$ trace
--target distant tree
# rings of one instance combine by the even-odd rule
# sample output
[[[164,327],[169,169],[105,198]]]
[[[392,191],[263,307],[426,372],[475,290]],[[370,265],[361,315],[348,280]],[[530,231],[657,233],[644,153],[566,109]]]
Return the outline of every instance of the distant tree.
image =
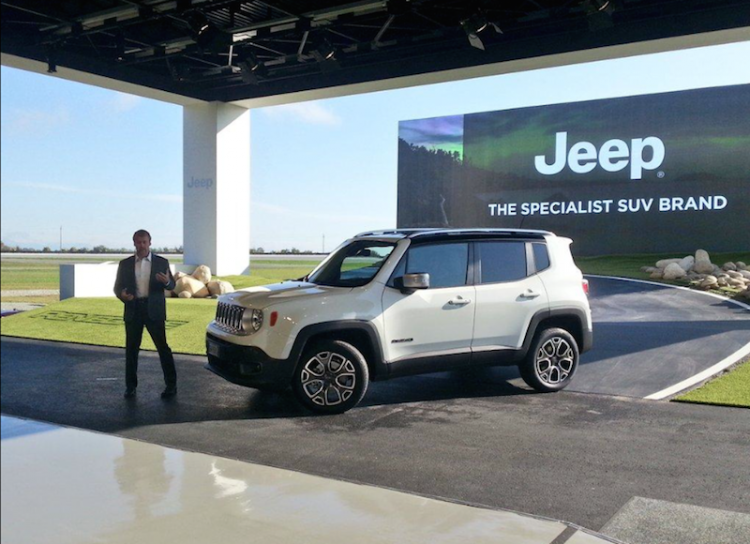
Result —
[[[50,253],[52,251],[50,247],[46,246],[45,246],[42,251],[44,253]]]

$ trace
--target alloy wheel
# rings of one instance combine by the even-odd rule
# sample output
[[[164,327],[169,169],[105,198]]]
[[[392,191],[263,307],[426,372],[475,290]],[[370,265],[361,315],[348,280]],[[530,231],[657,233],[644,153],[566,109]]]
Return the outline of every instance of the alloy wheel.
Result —
[[[336,406],[346,401],[353,395],[356,384],[356,370],[353,362],[341,354],[331,351],[317,353],[304,364],[300,377],[302,389],[307,397],[314,403],[320,406]]]
[[[566,380],[570,375],[574,368],[574,364],[575,352],[567,341],[563,338],[556,336],[546,341],[539,349],[537,353],[535,362],[536,372],[540,380],[546,384],[554,386]]]

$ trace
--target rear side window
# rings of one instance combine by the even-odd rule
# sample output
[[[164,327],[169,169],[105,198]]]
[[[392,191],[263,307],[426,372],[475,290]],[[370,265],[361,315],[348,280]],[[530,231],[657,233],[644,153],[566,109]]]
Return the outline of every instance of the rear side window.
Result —
[[[547,246],[546,244],[534,243],[533,246],[533,251],[535,263],[535,268],[537,272],[544,270],[550,266],[550,261]]]
[[[477,244],[481,270],[481,284],[514,281],[527,277],[526,251],[524,242],[512,242],[482,242]]]
[[[430,275],[430,288],[439,288],[461,286],[466,284],[468,261],[468,243],[452,243],[448,244],[435,244],[413,247],[407,252],[406,260],[405,273],[426,273]]]

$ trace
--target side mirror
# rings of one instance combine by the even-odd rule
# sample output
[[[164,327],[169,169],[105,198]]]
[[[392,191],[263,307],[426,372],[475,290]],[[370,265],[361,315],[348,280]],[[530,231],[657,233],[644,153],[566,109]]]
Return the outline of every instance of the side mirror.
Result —
[[[402,278],[403,289],[426,289],[430,287],[430,278],[429,274],[425,273],[416,273],[412,274],[405,274]]]

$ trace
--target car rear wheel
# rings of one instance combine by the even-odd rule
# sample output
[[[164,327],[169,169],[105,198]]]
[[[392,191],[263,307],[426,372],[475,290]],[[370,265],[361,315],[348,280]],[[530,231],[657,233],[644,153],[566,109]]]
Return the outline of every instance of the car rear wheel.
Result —
[[[294,376],[293,389],[298,400],[310,410],[317,413],[328,414],[342,413],[356,406],[364,396],[369,382],[369,374],[366,362],[361,353],[351,344],[338,340],[328,340],[316,344],[303,353]]]
[[[520,366],[521,375],[526,384],[540,392],[554,392],[565,388],[571,381],[579,364],[579,351],[576,341],[570,333],[560,328],[547,328],[537,334],[524,361]]]

